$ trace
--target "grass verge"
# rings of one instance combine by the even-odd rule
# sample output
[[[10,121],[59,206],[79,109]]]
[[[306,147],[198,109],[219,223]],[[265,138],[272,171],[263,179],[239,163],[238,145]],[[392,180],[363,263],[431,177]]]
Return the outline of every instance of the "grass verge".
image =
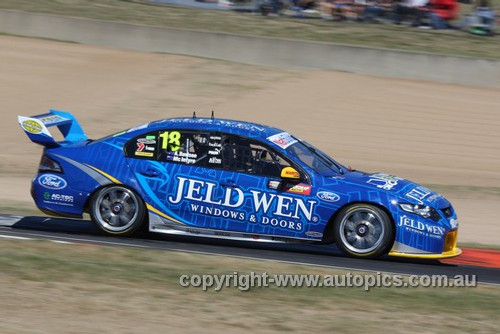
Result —
[[[259,15],[198,9],[165,5],[159,6],[147,5],[144,1],[114,0],[1,0],[0,9],[9,9],[72,16],[111,21],[116,21],[176,28],[202,30],[240,34],[335,43],[382,48],[439,53],[444,54],[500,59],[500,36],[490,37],[474,36],[458,30],[426,30],[389,24],[374,24],[343,22],[331,22],[318,19],[296,19],[284,17],[263,17]],[[470,5],[462,5],[462,15],[470,10]],[[498,6],[500,0],[493,0],[494,5]]]
[[[334,331],[346,333],[388,333],[426,332],[441,333],[492,333],[500,326],[500,320],[497,316],[500,305],[500,288],[483,286],[472,288],[416,288],[410,289],[376,288],[366,292],[356,288],[254,288],[246,293],[230,287],[219,292],[179,287],[179,276],[183,274],[224,274],[258,272],[267,272],[271,274],[340,274],[345,272],[331,269],[185,253],[87,245],[70,245],[41,241],[22,241],[0,240],[2,255],[0,259],[0,296],[3,306],[0,315],[0,332],[44,332],[152,332],[167,331],[176,333],[229,331],[235,333],[252,331],[267,332],[321,332]]]

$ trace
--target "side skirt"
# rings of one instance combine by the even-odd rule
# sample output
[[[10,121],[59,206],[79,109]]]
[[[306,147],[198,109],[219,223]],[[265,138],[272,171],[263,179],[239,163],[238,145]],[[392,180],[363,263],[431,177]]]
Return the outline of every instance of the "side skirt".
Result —
[[[242,241],[281,243],[300,243],[304,244],[319,243],[318,241],[307,239],[289,238],[277,237],[268,235],[254,234],[239,232],[231,232],[219,230],[193,227],[179,224],[166,218],[160,216],[150,211],[149,212],[149,232],[168,234],[195,236],[211,238],[224,239]]]

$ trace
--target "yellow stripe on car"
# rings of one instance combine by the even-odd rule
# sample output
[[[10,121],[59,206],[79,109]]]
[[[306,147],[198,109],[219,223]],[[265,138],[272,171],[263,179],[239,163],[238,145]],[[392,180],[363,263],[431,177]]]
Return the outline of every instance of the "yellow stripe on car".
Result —
[[[185,225],[185,224],[178,220],[174,218],[169,216],[155,208],[148,203],[146,203],[146,205],[147,209],[167,219],[180,224]]]
[[[117,184],[122,184],[122,182],[121,182],[115,178],[103,171],[97,168],[87,164],[85,165],[91,168],[104,176],[113,182]]]

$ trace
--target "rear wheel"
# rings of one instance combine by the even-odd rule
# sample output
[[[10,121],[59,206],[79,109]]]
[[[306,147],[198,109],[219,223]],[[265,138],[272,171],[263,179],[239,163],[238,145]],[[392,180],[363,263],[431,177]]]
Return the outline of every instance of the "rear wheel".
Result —
[[[139,229],[144,220],[146,210],[142,199],[132,190],[122,186],[115,185],[103,188],[98,191],[91,197],[90,204],[90,214],[93,222],[103,231],[108,234],[126,236],[131,235]]]
[[[337,245],[340,249],[351,256],[365,258],[374,258],[379,256],[387,251],[393,239],[393,230],[391,221],[388,215],[382,210],[373,205],[365,204],[355,204],[341,210],[334,223],[334,234]]]

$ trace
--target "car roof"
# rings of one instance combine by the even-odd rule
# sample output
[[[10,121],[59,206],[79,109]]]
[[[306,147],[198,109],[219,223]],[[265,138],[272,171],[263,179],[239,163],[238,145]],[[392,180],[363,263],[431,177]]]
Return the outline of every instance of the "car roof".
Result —
[[[283,130],[276,128],[255,123],[240,121],[226,119],[212,118],[206,118],[189,117],[185,118],[173,118],[156,121],[149,123],[144,126],[138,127],[143,129],[152,130],[166,128],[174,128],[187,130],[190,129],[197,130],[216,131],[236,134],[251,137],[264,139],[275,134],[283,132]]]

